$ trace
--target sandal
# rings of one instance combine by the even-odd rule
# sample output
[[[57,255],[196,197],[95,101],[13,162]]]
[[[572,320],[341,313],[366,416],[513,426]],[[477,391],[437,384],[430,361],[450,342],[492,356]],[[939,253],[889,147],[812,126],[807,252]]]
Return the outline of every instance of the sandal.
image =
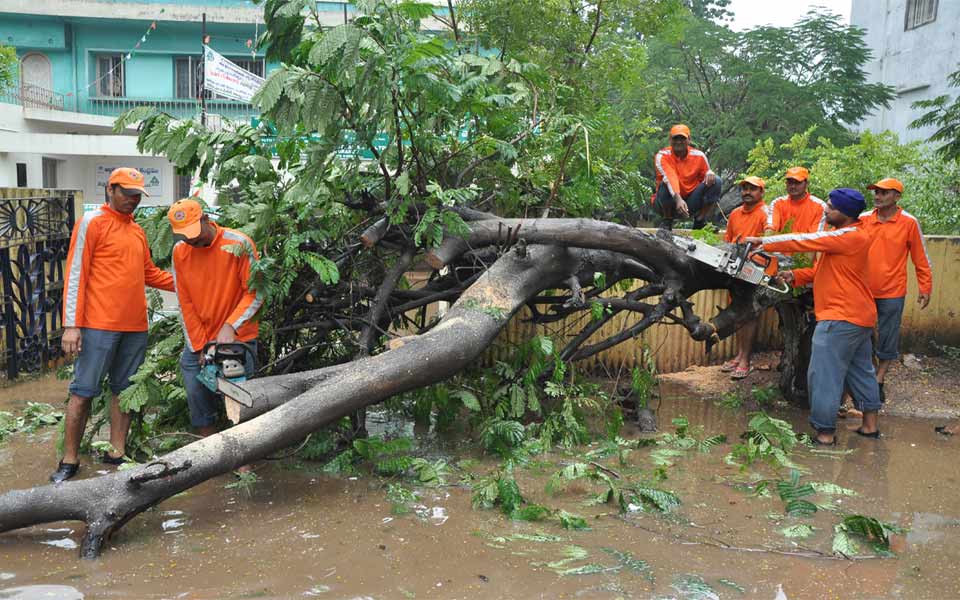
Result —
[[[828,447],[837,445],[837,439],[836,434],[834,438],[831,442],[825,442],[821,441],[815,436],[811,437],[812,444],[815,446],[828,446]]]
[[[726,373],[732,372],[739,367],[739,361],[735,359],[726,362],[721,365],[720,371]]]
[[[731,373],[731,379],[736,380],[741,380],[746,378],[753,371],[753,367],[747,368],[738,367]]]
[[[869,433],[862,431],[862,428],[857,428],[854,432],[860,436],[874,439],[878,439],[882,436],[880,430],[875,431]]]
[[[115,465],[116,466],[125,463],[124,456],[116,457],[111,456],[108,452],[103,452],[100,459],[103,464]]]
[[[935,432],[942,435],[946,436],[950,436],[954,435],[954,432],[950,431],[947,426],[935,426]]]

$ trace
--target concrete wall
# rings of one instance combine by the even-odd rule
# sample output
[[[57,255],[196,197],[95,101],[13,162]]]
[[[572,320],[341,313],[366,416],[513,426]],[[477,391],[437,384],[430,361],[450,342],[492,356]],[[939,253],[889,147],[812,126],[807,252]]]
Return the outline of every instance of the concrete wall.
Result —
[[[927,140],[936,128],[909,130],[909,123],[922,115],[924,111],[910,108],[914,101],[934,98],[945,93],[955,98],[960,91],[948,86],[947,76],[956,70],[960,61],[960,0],[939,0],[937,17],[934,22],[910,30],[904,31],[907,0],[852,0],[851,23],[866,30],[865,41],[873,53],[873,60],[867,65],[868,79],[873,82],[880,82],[893,86],[898,94],[889,109],[879,109],[858,125],[859,129],[876,131],[891,130],[898,134],[902,141]]]

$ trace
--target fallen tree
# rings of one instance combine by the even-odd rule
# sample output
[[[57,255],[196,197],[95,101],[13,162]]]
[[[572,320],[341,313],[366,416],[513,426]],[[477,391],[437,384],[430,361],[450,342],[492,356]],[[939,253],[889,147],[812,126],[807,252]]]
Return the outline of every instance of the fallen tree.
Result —
[[[671,317],[698,339],[713,342],[732,333],[737,324],[783,299],[780,295],[725,276],[685,256],[667,236],[659,237],[632,228],[596,221],[547,219],[530,221],[486,220],[473,223],[470,236],[448,239],[429,259],[448,265],[465,252],[496,241],[493,231],[506,227],[523,227],[523,234],[461,294],[447,314],[423,334],[408,337],[398,348],[345,364],[289,375],[279,375],[250,381],[245,386],[258,407],[268,411],[219,434],[198,441],[135,468],[95,478],[5,493],[0,499],[0,532],[60,520],[79,520],[88,524],[80,550],[82,557],[98,557],[107,538],[140,512],[192,486],[293,444],[327,424],[394,395],[447,379],[475,362],[519,308],[536,301],[539,292],[567,285],[589,287],[597,271],[621,278],[644,274],[648,284],[609,301],[616,311],[629,310],[644,316],[629,332],[593,344],[582,350],[577,346],[564,350],[572,356],[595,352],[632,337],[680,308],[681,315]],[[713,286],[730,289],[734,301],[707,323],[693,315],[690,295]],[[560,306],[556,314],[586,309]]]

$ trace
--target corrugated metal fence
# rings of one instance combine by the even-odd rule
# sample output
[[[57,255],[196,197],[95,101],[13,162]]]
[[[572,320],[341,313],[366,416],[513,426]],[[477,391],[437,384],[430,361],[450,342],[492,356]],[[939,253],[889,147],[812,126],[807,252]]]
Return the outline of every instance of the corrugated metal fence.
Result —
[[[935,350],[934,344],[960,346],[960,236],[926,236],[926,247],[933,268],[934,290],[929,308],[920,311],[916,303],[917,292],[914,271],[910,262],[908,277],[909,286],[903,322],[903,350],[926,351]],[[581,365],[590,371],[605,368],[613,372],[621,368],[629,369],[642,360],[645,347],[653,352],[659,372],[676,372],[693,365],[718,364],[736,354],[734,336],[725,339],[707,355],[704,342],[693,341],[682,326],[660,323],[649,328],[639,336],[584,360]],[[589,323],[589,311],[553,324],[535,325],[529,322],[530,315],[525,308],[509,323],[485,358],[488,364],[507,355],[511,347],[537,335],[550,335],[560,347]],[[729,301],[726,290],[711,290],[698,293],[691,299],[697,315],[706,321]],[[758,349],[779,347],[781,342],[777,313],[772,309],[763,315],[758,336]],[[633,325],[640,317],[634,314],[620,313],[589,339],[587,344],[602,340]]]

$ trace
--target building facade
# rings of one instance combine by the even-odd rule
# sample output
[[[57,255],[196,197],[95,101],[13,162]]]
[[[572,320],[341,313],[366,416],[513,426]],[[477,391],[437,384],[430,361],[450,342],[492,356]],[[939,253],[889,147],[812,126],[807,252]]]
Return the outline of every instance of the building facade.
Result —
[[[141,155],[136,148],[136,132],[133,127],[117,135],[112,128],[116,116],[129,108],[147,104],[180,117],[197,117],[200,112],[199,90],[204,24],[209,46],[247,70],[264,77],[273,68],[255,48],[257,38],[263,31],[262,7],[244,0],[0,0],[0,43],[15,47],[19,61],[19,81],[10,89],[0,91],[0,187],[62,188],[82,190],[88,207],[103,200],[105,179],[113,167],[124,165],[144,170],[151,195],[142,205],[166,205],[196,190],[190,177],[178,176],[165,158]],[[250,104],[213,97],[206,98],[208,127],[221,127],[227,119],[248,121],[257,114]],[[322,2],[317,4],[323,25],[343,24],[355,10],[346,2]]]
[[[896,132],[902,141],[927,140],[936,128],[909,129],[909,124],[925,112],[921,109],[915,109],[910,106],[918,100],[932,99],[945,94],[955,98],[960,91],[949,87],[948,75],[960,68],[960,0],[852,0],[851,24],[866,30],[865,42],[873,52],[873,59],[867,67],[869,81],[887,84],[894,88],[896,95],[889,109],[881,108],[858,124],[861,130],[881,131],[888,130]]]

